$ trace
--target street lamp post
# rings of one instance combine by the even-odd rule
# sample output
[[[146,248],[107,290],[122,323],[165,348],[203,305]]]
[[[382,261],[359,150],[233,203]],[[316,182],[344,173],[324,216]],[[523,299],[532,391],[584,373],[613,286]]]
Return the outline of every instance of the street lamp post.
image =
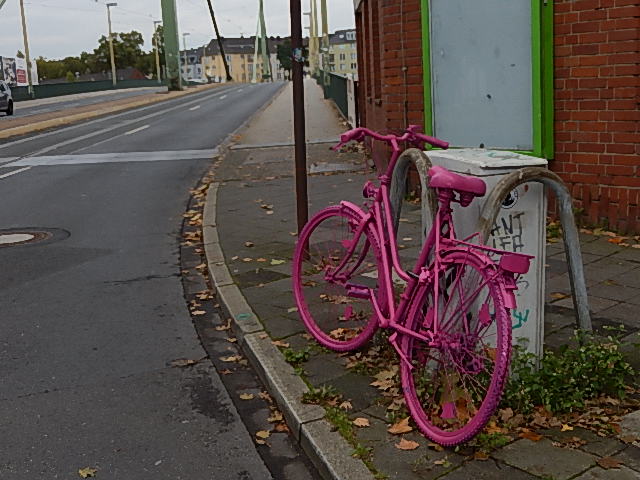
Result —
[[[110,7],[117,6],[117,3],[113,2],[106,4],[108,16],[109,40],[110,57],[112,74],[112,82],[114,87],[116,86],[117,80],[116,68],[114,54],[112,29],[111,24]]]
[[[33,88],[31,74],[31,63],[29,49],[26,22],[24,8],[24,4],[23,0],[20,0],[20,6],[22,23],[23,33],[23,38],[25,51],[26,67],[27,71],[28,93],[30,97],[34,97]]]
[[[160,62],[159,51],[159,40],[157,32],[157,26],[163,23],[160,21],[154,21],[154,36],[153,36],[155,44],[155,53],[156,67],[158,83],[160,84],[162,83],[161,76]]]
[[[183,38],[184,62],[185,74],[185,78],[188,82],[188,69],[187,56],[186,41],[186,37],[190,35],[190,33],[189,32],[185,32],[182,34]]]

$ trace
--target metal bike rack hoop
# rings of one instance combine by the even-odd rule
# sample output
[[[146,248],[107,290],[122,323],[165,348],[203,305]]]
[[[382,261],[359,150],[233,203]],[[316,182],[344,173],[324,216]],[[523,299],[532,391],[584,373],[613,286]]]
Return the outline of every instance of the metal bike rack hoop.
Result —
[[[394,218],[394,228],[397,233],[403,203],[406,193],[407,176],[411,164],[415,165],[419,175],[422,188],[421,197],[422,228],[421,232],[423,241],[425,236],[433,221],[438,205],[435,193],[432,188],[428,188],[429,182],[428,172],[432,165],[427,155],[422,151],[416,148],[411,148],[404,151],[399,158],[393,172],[390,197]],[[428,205],[428,209],[424,207]]]
[[[508,174],[497,183],[489,194],[480,215],[477,228],[484,243],[488,239],[492,228],[500,211],[502,203],[509,193],[521,184],[532,182],[541,183],[554,191],[559,207],[566,256],[569,269],[570,283],[573,295],[573,302],[577,317],[577,328],[590,332],[592,328],[585,279],[578,233],[573,213],[571,195],[566,185],[558,175],[548,169],[539,167],[525,167]]]

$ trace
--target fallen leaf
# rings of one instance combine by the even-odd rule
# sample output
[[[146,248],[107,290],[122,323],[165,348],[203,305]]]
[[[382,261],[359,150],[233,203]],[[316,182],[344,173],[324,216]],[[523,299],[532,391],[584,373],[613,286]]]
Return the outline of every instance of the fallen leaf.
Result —
[[[490,458],[489,457],[488,453],[485,452],[480,450],[475,452],[473,457],[475,460],[484,461],[488,460]]]
[[[256,432],[255,436],[260,439],[266,439],[270,437],[270,432],[263,430],[261,431]]]
[[[253,259],[249,257],[245,257],[247,258],[243,258],[242,261],[246,263],[254,261],[253,260]]]
[[[567,424],[562,424],[561,432],[567,431],[571,431],[575,428]]]
[[[444,447],[436,443],[429,443],[427,446],[430,448],[434,449],[436,451],[440,452],[444,451]]]
[[[95,477],[96,473],[97,473],[97,469],[89,467],[78,469],[78,473],[81,478],[84,478]]]
[[[201,361],[203,359],[198,359],[198,360],[182,358],[171,361],[170,365],[174,367],[186,367],[194,365]]]
[[[395,447],[401,450],[414,450],[418,448],[419,447],[419,443],[402,438],[399,443],[396,444]]]
[[[623,462],[611,457],[603,457],[595,461],[603,468],[606,469],[619,469]]]
[[[388,428],[388,432],[396,435],[410,432],[414,429],[409,425],[409,417],[406,417]]]
[[[570,295],[560,292],[554,292],[550,294],[551,298],[556,299],[562,299],[569,298],[570,296]]]
[[[284,260],[272,259],[270,263],[272,265],[280,265],[285,263],[285,261]]]
[[[292,307],[287,310],[288,313],[298,312],[298,308],[296,307]]]
[[[259,258],[255,261],[259,262],[264,263],[262,262],[267,262],[267,259],[263,258]]]
[[[273,215],[274,213],[274,211],[272,210],[267,210],[266,213],[268,215]]]
[[[250,248],[254,246],[254,243],[249,241],[248,241],[244,244],[245,246]]]
[[[205,315],[206,313],[206,311],[200,310],[195,310],[191,312],[192,315],[197,316]]]
[[[405,237],[401,239],[404,241],[411,241],[414,239],[411,237]]]
[[[277,347],[286,348],[287,348],[291,345],[290,344],[284,341],[278,340],[270,342]]]
[[[626,436],[621,436],[620,439],[623,442],[627,444],[630,444],[635,442],[639,440],[636,436],[632,435],[624,435]]]
[[[533,442],[537,442],[543,438],[543,436],[534,432],[529,431],[525,431],[519,434],[519,438],[524,438],[533,441]]]
[[[272,412],[271,416],[268,417],[267,420],[270,423],[274,423],[279,422],[283,420],[283,416],[282,413],[276,410]]]
[[[240,257],[238,256],[233,256],[231,259],[235,261],[236,260]]]
[[[347,410],[351,410],[353,407],[350,401],[343,401],[339,406],[340,409]]]
[[[226,340],[231,343],[237,343],[237,338],[227,338]]]
[[[221,361],[230,363],[231,362],[239,362],[242,358],[241,356],[237,355],[233,356],[223,357],[220,358]]]
[[[354,420],[353,421],[352,423],[358,427],[364,428],[365,427],[369,427],[370,425],[370,423],[368,419],[367,418],[359,417]]]
[[[242,400],[252,400],[254,397],[254,395],[250,393],[242,393],[244,394],[240,394],[239,397]]]
[[[504,408],[506,409],[501,409],[499,412],[500,419],[504,422],[508,421],[509,420],[514,416],[514,411],[510,408]]]

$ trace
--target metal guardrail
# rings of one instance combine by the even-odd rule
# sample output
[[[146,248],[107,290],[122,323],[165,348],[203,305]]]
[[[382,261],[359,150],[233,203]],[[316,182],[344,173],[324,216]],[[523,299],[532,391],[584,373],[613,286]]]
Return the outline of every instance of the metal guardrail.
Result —
[[[314,76],[319,85],[323,88],[325,99],[332,99],[344,117],[347,118],[349,114],[348,109],[348,79],[344,76],[320,70],[318,74]]]
[[[586,331],[592,331],[592,326],[578,232],[574,217],[570,192],[563,180],[556,174],[545,168],[537,167],[524,167],[504,176],[489,193],[481,213],[476,230],[481,233],[482,242],[487,241],[504,200],[510,192],[520,185],[530,182],[541,183],[554,191],[558,202],[572,295],[576,316],[577,328]],[[391,199],[394,216],[394,223],[397,232],[403,202],[406,192],[407,177],[411,164],[415,165],[420,177],[422,189],[422,240],[430,227],[437,208],[435,194],[429,186],[428,171],[432,164],[424,152],[413,148],[405,151],[399,159],[393,174],[391,190]]]
[[[12,95],[15,101],[29,100],[33,98],[45,98],[75,94],[115,89],[111,80],[105,81],[97,81],[75,82],[53,84],[33,85],[34,97],[29,96],[28,91],[28,87],[11,87]],[[115,88],[118,89],[159,86],[157,80],[148,80],[122,80],[118,82]]]

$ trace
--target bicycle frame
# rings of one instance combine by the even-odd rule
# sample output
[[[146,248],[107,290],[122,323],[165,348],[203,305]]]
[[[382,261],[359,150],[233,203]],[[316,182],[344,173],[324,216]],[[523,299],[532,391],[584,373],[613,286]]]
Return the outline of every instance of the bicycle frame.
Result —
[[[353,254],[366,228],[373,224],[375,236],[381,248],[382,260],[382,275],[378,280],[378,288],[382,290],[383,305],[380,305],[373,290],[369,289],[366,296],[360,291],[354,291],[353,296],[369,298],[372,303],[380,327],[396,330],[390,340],[404,361],[408,362],[396,342],[397,332],[402,333],[431,344],[439,330],[437,310],[439,305],[434,305],[434,321],[426,336],[406,327],[403,322],[408,309],[419,286],[428,282],[434,282],[435,287],[434,296],[438,298],[439,277],[442,267],[442,260],[439,253],[442,247],[479,248],[499,252],[488,247],[481,247],[456,239],[452,215],[451,203],[455,196],[452,190],[442,189],[438,192],[439,205],[434,222],[413,269],[407,272],[401,266],[398,251],[398,245],[395,232],[389,193],[391,173],[400,155],[400,150],[396,141],[392,140],[393,152],[386,172],[378,177],[381,186],[376,187],[370,181],[365,184],[364,195],[374,201],[367,212],[349,202],[342,201],[341,205],[358,213],[362,219],[356,230],[353,240],[343,260],[329,277],[338,277]],[[396,306],[393,285],[393,271],[402,280],[406,282],[406,286]],[[360,258],[345,276],[349,277],[361,264],[369,248],[365,248],[360,254]],[[494,276],[503,272],[489,263],[486,268],[492,268],[496,271],[479,288],[483,287]],[[434,253],[432,265],[427,266],[432,250]]]

